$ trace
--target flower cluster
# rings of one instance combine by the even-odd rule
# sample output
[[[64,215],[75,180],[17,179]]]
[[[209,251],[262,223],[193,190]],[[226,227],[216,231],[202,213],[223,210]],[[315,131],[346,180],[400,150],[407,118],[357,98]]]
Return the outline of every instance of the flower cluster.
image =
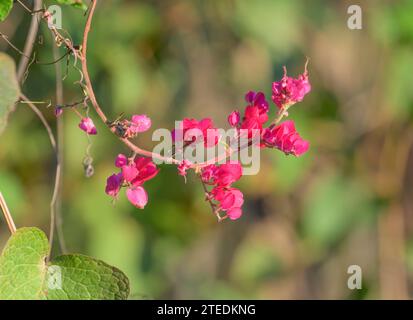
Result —
[[[308,77],[308,72],[306,68],[303,74],[299,75],[297,79],[290,77],[288,77],[286,68],[284,66],[284,75],[282,79],[277,82],[273,82],[272,87],[272,99],[279,109],[286,108],[298,102],[302,101],[305,95],[310,92],[311,88]]]
[[[201,169],[201,178],[203,183],[214,186],[212,190],[207,195],[208,200],[214,201],[215,214],[221,219],[228,217],[230,220],[235,220],[241,217],[242,213],[242,207],[244,200],[243,195],[241,191],[231,186],[231,185],[242,177],[242,167],[240,163],[236,162],[224,163],[226,164],[216,165],[212,164]],[[220,212],[225,212],[224,216],[220,216]]]
[[[269,105],[262,92],[257,93],[253,91],[249,91],[245,96],[248,106],[246,106],[243,118],[241,122],[239,111],[235,110],[228,117],[228,122],[231,126],[239,129],[243,129],[248,135],[248,139],[252,137],[253,131],[251,130],[257,130],[261,131],[264,125],[268,120]]]
[[[237,130],[234,138],[247,137],[249,142],[258,133],[261,147],[276,148],[288,155],[301,156],[309,149],[309,143],[299,135],[292,120],[279,123],[284,116],[288,116],[286,111],[294,104],[303,100],[304,96],[312,89],[309,82],[307,69],[296,78],[288,77],[284,67],[284,75],[280,81],[272,82],[272,100],[279,109],[274,120],[265,128],[270,116],[270,106],[263,92],[248,91],[245,96],[246,105],[243,115],[237,110],[230,113],[227,118],[229,125]],[[178,166],[178,173],[182,176],[186,177],[188,169],[195,168],[206,188],[207,198],[213,208],[214,212],[220,220],[226,218],[237,220],[242,214],[243,195],[241,191],[232,187],[233,183],[242,177],[242,166],[238,162],[227,163],[219,165],[214,164],[198,167],[184,159]],[[177,149],[177,142],[182,142],[181,147],[197,143],[203,143],[205,148],[214,146],[219,142],[220,137],[210,118],[199,120],[186,118],[180,123],[180,127],[172,132],[172,138]],[[207,185],[213,186],[209,191]]]
[[[309,143],[299,135],[292,120],[281,122],[283,117],[288,116],[287,111],[292,105],[303,100],[304,96],[311,90],[306,67],[304,73],[295,78],[289,77],[285,68],[284,75],[280,81],[272,82],[272,100],[278,109],[269,125],[267,125],[271,115],[270,105],[263,92],[248,91],[245,96],[246,105],[242,116],[238,109],[230,113],[227,118],[229,125],[236,130],[230,138],[247,138],[248,143],[252,143],[253,135],[258,133],[259,142],[261,147],[275,148],[283,152],[287,155],[300,156],[309,149]],[[178,174],[186,178],[188,170],[193,169],[202,181],[206,193],[206,197],[219,220],[225,219],[236,220],[242,216],[242,206],[244,202],[244,197],[241,191],[232,186],[243,176],[243,169],[241,163],[232,161],[221,164],[219,158],[215,158],[213,162],[208,162],[201,164],[184,159],[178,163],[173,159],[177,164]],[[143,186],[145,182],[155,177],[159,171],[150,158],[138,157],[128,158],[121,153],[116,159],[115,165],[121,171],[108,177],[105,191],[110,196],[116,198],[122,187],[126,188],[126,196],[133,205],[139,208],[144,208],[148,201],[148,196]],[[171,132],[175,155],[187,147],[195,145],[207,148],[215,147],[221,140],[220,131],[215,127],[210,117],[199,120],[191,118],[184,118],[176,129]],[[151,120],[145,115],[135,115],[129,120],[124,119],[114,121],[108,124],[120,137],[129,138],[146,131],[151,127]],[[82,118],[79,127],[89,134],[96,134],[96,129],[91,118]],[[231,152],[240,151],[240,146],[234,149],[230,146],[226,150],[226,160]],[[222,141],[222,145],[226,145],[226,141]]]
[[[268,128],[264,130],[263,137],[264,144],[269,147],[277,148],[287,154],[291,154],[295,156],[299,156],[306,152],[309,148],[309,143],[301,138],[295,128],[294,122],[291,120],[289,120],[284,122],[279,125],[272,128]]]
[[[155,177],[159,171],[150,158],[142,157],[136,157],[133,159],[128,159],[124,154],[119,154],[115,161],[115,166],[121,169],[121,172],[114,174],[107,178],[107,182],[105,192],[109,195],[115,198],[122,187],[127,187],[126,193],[128,200],[136,207],[142,209],[144,208],[148,201],[148,195],[143,187],[143,183]]]

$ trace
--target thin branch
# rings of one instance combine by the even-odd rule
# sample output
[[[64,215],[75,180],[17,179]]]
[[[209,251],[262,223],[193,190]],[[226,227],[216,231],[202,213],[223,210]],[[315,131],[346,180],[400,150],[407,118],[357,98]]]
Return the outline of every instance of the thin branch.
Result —
[[[21,102],[23,102],[29,106],[38,117],[41,121],[45,128],[48,134],[49,138],[50,141],[54,151],[57,152],[57,144],[51,128],[40,110],[23,94],[21,94],[20,97],[23,101]]]
[[[14,223],[13,219],[7,205],[5,200],[1,192],[0,193],[0,207],[2,211],[6,221],[9,229],[12,234],[14,234],[16,231],[16,227]]]
[[[18,53],[23,56],[24,56],[24,52],[23,52],[18,48],[9,40],[8,36],[0,32],[0,37],[4,39],[8,45]],[[30,59],[31,58],[27,56],[26,58]]]
[[[211,207],[213,213],[217,216],[218,222],[222,222],[223,220],[227,218],[227,216],[221,216],[217,207],[212,201],[210,197],[209,192],[205,183],[202,179],[201,175],[198,175],[199,177],[205,193],[206,199],[209,203]]]
[[[22,1],[18,0],[16,1],[28,12],[32,14],[33,13],[32,10],[29,9]]]
[[[21,94],[21,99],[25,101],[25,102],[33,111],[38,117],[41,121],[45,128],[48,134],[50,142],[55,153],[57,165],[56,166],[55,181],[52,199],[50,203],[51,216],[49,241],[52,245],[54,234],[54,229],[56,213],[55,209],[60,183],[61,170],[60,161],[57,144],[54,136],[52,130],[47,121],[39,109],[32,103],[29,100],[25,95]],[[49,260],[52,247],[50,244],[50,248],[48,256],[48,260]]]
[[[53,197],[51,204],[51,209],[53,205],[54,210],[51,210],[51,216],[55,215],[55,224],[59,242],[60,249],[63,254],[67,252],[65,239],[62,227],[63,221],[61,209],[62,198],[61,193],[62,195],[63,165],[63,152],[64,138],[63,117],[56,117],[57,131],[57,167],[59,167],[59,171],[56,167],[56,176]],[[62,78],[61,63],[57,62],[55,65],[56,87],[56,103],[59,105],[63,104],[63,87]],[[58,47],[53,44],[53,55],[55,59],[59,56],[59,52]]]
[[[30,60],[31,55],[33,50],[34,43],[35,43],[40,22],[41,12],[36,12],[32,16],[30,27],[26,40],[22,56],[19,64],[17,70],[17,78],[20,84],[22,82],[25,73]],[[34,0],[33,8],[33,12],[38,11],[42,8],[42,0]]]

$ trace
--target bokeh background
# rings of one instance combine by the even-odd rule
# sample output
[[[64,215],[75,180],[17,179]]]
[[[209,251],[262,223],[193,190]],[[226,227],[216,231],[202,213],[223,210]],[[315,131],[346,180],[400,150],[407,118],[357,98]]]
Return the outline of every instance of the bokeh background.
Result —
[[[309,72],[313,89],[303,102],[294,106],[290,113],[301,135],[312,143],[310,151],[301,158],[287,157],[275,150],[264,150],[259,175],[243,177],[237,185],[245,194],[244,216],[236,222],[217,223],[206,202],[199,182],[190,174],[186,185],[174,166],[163,165],[158,176],[146,184],[150,200],[145,210],[134,209],[122,195],[114,206],[104,192],[106,177],[115,172],[113,161],[118,153],[127,151],[93,114],[99,134],[91,139],[90,153],[94,160],[95,175],[85,178],[82,163],[89,141],[77,127],[78,119],[71,111],[64,114],[64,174],[61,216],[65,242],[69,251],[92,255],[122,269],[131,279],[132,299],[154,298],[195,299],[353,299],[408,298],[412,296],[413,272],[413,123],[413,53],[413,1],[229,0],[122,1],[114,0],[99,2],[90,38],[89,65],[98,98],[105,112],[113,118],[123,112],[130,114],[148,113],[155,127],[172,128],[175,120],[185,117],[212,117],[217,125],[225,127],[227,114],[235,108],[244,109],[243,94],[249,90],[261,90],[270,96],[271,82],[281,78],[284,64],[292,76],[302,72],[306,57],[310,57]],[[37,226],[48,232],[49,208],[55,169],[54,155],[43,127],[28,107],[20,104],[0,138],[0,186],[18,226]],[[31,100],[55,102],[55,66],[33,64],[22,89]],[[31,17],[16,4],[11,15],[0,27],[18,48],[22,48]],[[81,10],[63,6],[63,25],[76,43],[80,43],[85,19]],[[35,49],[39,61],[53,61],[50,33],[43,23]],[[81,99],[81,91],[76,84],[78,73],[70,66],[64,82],[64,102],[69,103]],[[347,7],[358,3],[363,9],[363,30],[347,29]],[[356,263],[363,271],[363,290],[349,290],[347,268]],[[4,245],[9,233],[4,221],[0,219],[0,246]],[[140,145],[151,149],[151,132],[137,138]],[[40,107],[54,129],[55,121],[52,108]],[[0,40],[0,48],[18,60],[20,56]],[[66,63],[63,59],[62,70],[66,74]],[[56,240],[54,254],[60,251]]]

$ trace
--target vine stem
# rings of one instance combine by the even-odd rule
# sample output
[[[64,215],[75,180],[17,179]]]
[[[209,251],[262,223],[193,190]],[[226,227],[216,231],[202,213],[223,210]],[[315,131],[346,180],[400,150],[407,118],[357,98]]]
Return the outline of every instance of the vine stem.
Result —
[[[24,75],[28,66],[38,31],[40,20],[41,12],[39,11],[42,7],[42,0],[34,0],[33,7],[32,15],[30,27],[28,34],[26,38],[25,45],[23,50],[23,54],[19,63],[17,71],[17,78],[20,84],[23,81]]]
[[[13,219],[7,205],[5,200],[1,192],[0,193],[0,207],[2,211],[6,221],[9,229],[12,234],[14,234],[16,231],[16,227],[14,223]]]
[[[29,106],[38,117],[41,121],[45,128],[48,134],[50,142],[55,153],[57,150],[57,146],[56,141],[51,128],[40,110],[23,94],[20,94],[21,102],[23,102]]]

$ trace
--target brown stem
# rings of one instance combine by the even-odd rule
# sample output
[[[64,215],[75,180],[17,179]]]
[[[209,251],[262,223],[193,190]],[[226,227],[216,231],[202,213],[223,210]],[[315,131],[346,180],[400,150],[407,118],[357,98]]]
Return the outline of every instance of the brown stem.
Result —
[[[32,16],[30,27],[26,40],[22,55],[17,71],[17,78],[20,84],[23,81],[24,75],[28,66],[32,52],[34,44],[36,40],[40,20],[41,16],[41,12],[37,12],[42,8],[42,0],[34,0],[33,9],[34,12]]]
[[[207,198],[206,200],[208,201],[214,214],[217,216],[218,222],[220,222],[226,218],[226,216],[222,217],[219,213],[219,210],[216,209],[218,209],[216,206],[209,197],[209,192],[205,183],[202,179],[201,175],[198,175],[200,179],[202,185],[206,196]]]
[[[16,227],[13,220],[7,205],[5,200],[1,192],[0,193],[0,207],[2,211],[6,221],[9,229],[12,234],[14,234],[16,231]]]

